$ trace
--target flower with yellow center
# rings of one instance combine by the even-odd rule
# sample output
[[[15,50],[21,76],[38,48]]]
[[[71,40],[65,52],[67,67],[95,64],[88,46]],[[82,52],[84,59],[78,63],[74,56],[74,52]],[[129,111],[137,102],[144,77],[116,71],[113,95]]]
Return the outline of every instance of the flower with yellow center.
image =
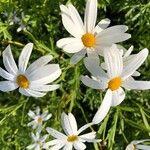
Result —
[[[32,119],[34,119],[32,121],[28,123],[28,126],[32,126],[33,129],[37,129],[35,128],[40,129],[42,126],[43,122],[45,122],[51,118],[52,114],[48,114],[48,112],[46,112],[40,113],[40,109],[38,106],[35,111],[36,112],[31,111],[31,109],[28,113],[28,116]]]
[[[135,54],[124,66],[124,59],[117,46],[114,44],[113,46],[107,49],[105,49],[104,56],[105,64],[105,68],[106,72],[101,68],[99,62],[99,58],[91,57],[89,57],[85,58],[84,63],[86,67],[90,72],[92,75],[92,79],[87,76],[83,76],[82,75],[81,80],[85,85],[90,87],[94,89],[103,89],[101,90],[107,89],[107,91],[101,105],[98,110],[93,119],[93,123],[97,124],[103,120],[107,114],[111,106],[116,106],[120,104],[124,99],[125,97],[125,93],[123,88],[128,89],[132,89],[145,90],[150,89],[150,82],[148,81],[135,81],[132,76],[145,60],[148,55],[148,49],[144,49],[142,50],[137,54]]]
[[[93,124],[91,123],[87,124],[82,127],[79,129],[77,129],[77,123],[74,116],[70,112],[67,116],[65,113],[62,113],[61,117],[61,121],[62,127],[65,133],[65,134],[59,132],[51,128],[48,128],[46,129],[49,134],[55,138],[55,139],[49,142],[50,149],[56,148],[57,146],[57,149],[77,149],[75,150],[82,149],[86,149],[86,145],[83,143],[88,142],[100,142],[101,140],[95,140],[96,134],[95,132],[92,132],[81,135],[79,134],[82,132],[86,129],[90,127]]]
[[[109,19],[104,19],[99,22],[97,26],[96,24],[97,14],[97,0],[87,0],[84,19],[84,23],[82,20],[78,12],[74,6],[70,3],[66,6],[64,5],[60,5],[62,20],[62,22],[65,28],[72,36],[72,37],[60,39],[57,43],[58,47],[63,49],[65,52],[74,54],[72,57],[70,63],[75,64],[81,60],[86,54],[89,56],[94,54],[94,55],[98,56],[99,55],[103,55],[103,50],[104,48],[112,45],[112,44],[124,41],[130,38],[132,36],[129,34],[125,33],[128,29],[128,27],[124,25],[120,25],[109,27],[110,21]]]
[[[34,133],[31,134],[33,143],[25,148],[27,148],[27,149],[31,150],[36,149],[34,150],[47,149],[49,145],[48,141],[46,144],[46,140],[48,136],[49,135],[45,135],[41,137],[41,135],[39,134],[41,134],[39,130],[38,133],[37,131],[35,135]]]
[[[6,92],[15,90],[15,89],[19,88],[19,92],[24,95],[28,96],[37,97],[43,97],[48,91],[52,91],[60,87],[57,84],[53,85],[48,84],[52,82],[55,80],[60,76],[61,72],[61,70],[58,64],[47,64],[51,61],[52,57],[51,55],[47,55],[42,57],[38,59],[34,62],[27,68],[27,65],[32,51],[33,45],[32,43],[28,43],[23,49],[19,57],[18,66],[17,66],[12,54],[10,46],[9,46],[4,50],[3,55],[3,62],[6,69],[6,71],[0,67],[0,76],[1,76],[8,81],[0,81],[0,91]]]

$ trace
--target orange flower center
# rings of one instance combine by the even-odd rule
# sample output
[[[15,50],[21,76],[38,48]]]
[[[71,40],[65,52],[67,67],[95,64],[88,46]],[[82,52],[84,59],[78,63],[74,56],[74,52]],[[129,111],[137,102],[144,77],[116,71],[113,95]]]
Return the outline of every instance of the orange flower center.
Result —
[[[19,86],[20,87],[25,89],[29,87],[29,81],[25,75],[18,75],[16,81]]]
[[[85,47],[89,47],[89,48],[94,46],[96,42],[96,39],[94,35],[90,33],[87,33],[83,35],[82,38],[81,38],[83,43]]]
[[[69,137],[68,135],[67,141],[69,142],[73,142],[77,140],[78,140],[78,136],[76,135],[70,135]]]
[[[118,90],[116,89],[120,89],[118,88],[122,85],[122,81],[121,77],[116,77],[112,79],[108,82],[108,88],[112,90],[113,91]]]

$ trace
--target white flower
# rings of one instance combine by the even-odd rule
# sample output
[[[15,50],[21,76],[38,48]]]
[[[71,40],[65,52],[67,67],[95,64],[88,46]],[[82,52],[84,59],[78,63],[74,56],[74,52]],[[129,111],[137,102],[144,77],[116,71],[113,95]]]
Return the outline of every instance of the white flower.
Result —
[[[47,142],[47,145],[52,146],[50,149],[53,150],[58,150],[63,148],[65,150],[72,150],[74,147],[77,150],[84,150],[86,147],[85,142],[98,142],[101,140],[95,140],[96,132],[91,132],[86,134],[80,135],[79,134],[93,124],[91,123],[87,124],[82,127],[79,129],[77,129],[77,124],[75,119],[73,115],[70,112],[67,116],[65,113],[62,113],[61,117],[61,121],[62,127],[65,132],[65,134],[63,134],[51,128],[48,128],[46,129],[48,133],[57,139],[55,139],[49,142]]]
[[[124,41],[130,38],[132,36],[129,34],[125,33],[128,29],[128,27],[124,25],[117,25],[112,27],[106,28],[110,25],[110,20],[108,19],[104,19],[99,22],[97,26],[95,26],[97,17],[97,0],[87,0],[86,9],[85,8],[84,24],[78,12],[75,7],[71,4],[66,5],[68,6],[60,5],[60,6],[63,24],[66,29],[73,37],[71,37],[60,39],[57,43],[58,48],[62,48],[65,52],[70,53],[75,53],[71,59],[71,63],[75,64],[76,63],[80,61],[85,55],[86,53],[89,55],[95,55],[95,56],[99,55],[103,55],[103,49],[106,47],[110,47],[112,44]]]
[[[33,119],[34,120],[29,123],[28,122],[28,126],[32,126],[34,130],[35,129],[37,128],[40,129],[41,128],[44,121],[46,121],[51,118],[52,114],[48,114],[48,112],[43,112],[45,113],[40,114],[40,109],[41,108],[37,107],[35,113],[33,111],[29,110],[29,114],[28,112],[29,117]]]
[[[120,104],[124,99],[125,97],[125,93],[123,89],[123,88],[128,89],[141,90],[145,90],[150,89],[150,82],[148,81],[137,81],[132,78],[131,77],[134,72],[140,67],[145,60],[148,55],[148,49],[144,49],[142,50],[131,59],[130,60],[126,65],[123,65],[123,58],[119,50],[116,45],[113,45],[113,46],[108,49],[110,50],[105,50],[104,53],[104,57],[107,70],[106,74],[103,69],[99,66],[99,60],[100,59],[96,58],[89,57],[84,60],[85,65],[92,75],[92,79],[87,76],[82,76],[81,79],[84,84],[94,89],[100,89],[104,90],[107,89],[107,91],[103,101],[94,118],[93,117],[93,122],[96,124],[100,122],[105,116],[108,112],[110,108],[110,106],[116,106]]]
[[[34,133],[31,134],[33,142],[34,143],[28,146],[27,145],[27,149],[41,150],[41,147],[43,149],[47,149],[47,143],[45,143],[46,138],[47,140],[48,135],[44,135],[43,137],[40,137],[40,132],[36,132],[36,136]]]
[[[1,81],[0,84],[0,90],[4,92],[12,91],[18,88],[19,88],[19,92],[26,96],[41,97],[45,95],[49,91],[55,90],[55,89],[59,88],[59,84],[50,85],[48,84],[55,80],[60,76],[61,72],[60,68],[58,64],[47,64],[51,61],[52,57],[51,55],[44,56],[38,59],[34,62],[27,68],[28,61],[32,51],[33,45],[32,43],[28,43],[23,49],[20,55],[18,63],[18,68],[14,60],[11,50],[10,46],[9,46],[4,50],[3,55],[3,62],[6,69],[6,71],[0,67],[0,76],[1,76],[9,81]]]
[[[147,140],[143,140],[133,141],[127,146],[125,150],[150,150],[150,146],[142,144],[139,144],[147,141],[150,141],[150,139],[145,139]]]

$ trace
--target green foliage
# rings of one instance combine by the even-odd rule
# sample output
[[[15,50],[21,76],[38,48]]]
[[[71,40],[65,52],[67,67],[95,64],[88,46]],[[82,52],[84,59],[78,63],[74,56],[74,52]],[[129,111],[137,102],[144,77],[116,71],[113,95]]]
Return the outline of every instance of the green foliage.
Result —
[[[54,115],[51,118],[46,125],[61,130],[60,125],[60,115],[63,111],[68,112],[72,111],[76,118],[80,126],[87,122],[90,122],[101,103],[103,96],[102,91],[97,91],[84,86],[80,81],[80,75],[88,73],[85,68],[82,61],[76,65],[69,65],[70,57],[61,50],[56,47],[56,41],[61,38],[69,35],[62,26],[59,5],[71,2],[77,7],[82,17],[84,13],[85,1],[81,0],[34,0],[0,0],[0,51],[2,52],[8,44],[11,44],[13,53],[16,59],[18,58],[20,51],[24,45],[30,41],[34,43],[34,49],[31,58],[30,63],[44,54],[51,54],[54,56],[53,63],[59,63],[62,69],[62,75],[56,82],[62,85],[59,90],[53,92],[49,92],[45,97],[37,99],[29,97],[29,98],[20,95],[17,90],[9,93],[4,93],[0,92],[0,150],[22,150],[32,142],[30,137],[31,129],[26,125],[29,121],[27,114],[30,109],[34,110],[38,105],[43,110],[47,110]],[[100,125],[94,126],[93,130],[98,131],[98,136],[108,143],[104,146],[109,150],[124,150],[127,144],[134,140],[149,138],[150,132],[150,106],[149,99],[150,95],[149,91],[127,91],[127,95],[125,101],[120,106],[112,108],[108,115]],[[150,50],[150,18],[149,20],[150,12],[150,2],[147,0],[122,0],[124,1],[116,0],[99,0],[98,21],[104,18],[110,18],[112,21],[111,25],[122,24],[126,24],[129,28],[128,32],[132,34],[132,38],[122,44],[127,48],[134,44],[136,52],[146,47]],[[150,56],[140,70],[141,74],[140,79],[150,80],[149,70],[150,66]],[[18,18],[21,18],[20,22],[10,25],[14,12]],[[97,145],[89,149],[98,149],[103,150],[102,142]],[[17,33],[17,28],[22,24],[27,28]],[[2,56],[0,63],[2,67]]]

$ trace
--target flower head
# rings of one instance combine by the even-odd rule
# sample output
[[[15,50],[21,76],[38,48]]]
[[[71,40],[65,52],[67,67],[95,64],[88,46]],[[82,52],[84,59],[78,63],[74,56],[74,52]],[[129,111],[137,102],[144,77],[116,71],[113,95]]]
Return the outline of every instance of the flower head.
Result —
[[[116,106],[120,104],[124,99],[125,97],[125,93],[123,89],[123,88],[128,89],[141,90],[145,90],[150,89],[150,82],[148,81],[137,81],[135,80],[131,77],[135,72],[142,64],[145,60],[148,55],[148,49],[144,49],[142,50],[131,58],[126,65],[123,65],[123,57],[116,45],[111,46],[109,49],[104,51],[104,56],[106,67],[107,74],[99,65],[99,59],[97,58],[89,57],[84,60],[85,65],[92,75],[92,79],[87,76],[82,76],[81,79],[82,81],[85,85],[95,89],[100,89],[104,90],[107,89],[107,91],[101,106],[100,107],[97,112],[93,120],[94,123],[99,123],[104,117],[108,112],[110,108],[110,106]]]
[[[42,57],[38,59],[34,62],[27,68],[27,65],[32,51],[33,45],[32,43],[28,43],[23,49],[20,55],[18,63],[18,68],[13,57],[10,46],[9,46],[4,50],[3,55],[3,62],[6,69],[6,71],[0,67],[0,76],[9,81],[1,81],[0,84],[0,90],[4,92],[12,91],[18,88],[19,88],[19,92],[23,94],[23,95],[35,97],[43,97],[49,91],[55,90],[56,89],[60,86],[56,84],[52,85],[48,84],[50,83],[57,79],[60,75],[61,74],[61,70],[58,64],[47,64],[51,61],[52,57],[51,55],[47,55]]]
[[[31,136],[32,136],[33,144],[32,144],[28,146],[27,145],[27,149],[32,149],[36,150],[47,149],[47,143],[44,141],[46,140],[48,135],[44,135],[43,137],[40,136],[40,132],[36,132],[36,134],[32,133]]]
[[[55,138],[57,139],[51,141],[47,143],[50,147],[51,145],[51,149],[63,149],[61,148],[72,150],[74,148],[78,150],[79,149],[80,149],[84,150],[86,147],[85,142],[98,142],[101,140],[96,140],[95,137],[96,137],[96,133],[95,132],[91,132],[86,134],[80,135],[80,133],[84,131],[86,129],[92,125],[92,123],[87,124],[82,127],[79,129],[77,129],[77,124],[75,119],[73,115],[70,112],[67,116],[65,113],[62,113],[61,117],[61,121],[62,127],[65,133],[65,134],[59,132],[51,128],[47,128],[47,132]]]
[[[150,148],[150,146],[142,144],[141,143],[148,141],[150,141],[150,139],[146,139],[144,140],[132,141],[126,148],[125,150],[149,150]]]
[[[34,120],[29,123],[28,122],[28,126],[32,126],[34,130],[35,129],[38,128],[38,129],[42,129],[41,128],[43,124],[43,122],[44,122],[51,118],[52,114],[48,114],[48,112],[45,112],[41,114],[40,112],[40,108],[38,107],[37,106],[35,113],[33,111],[29,110],[28,115],[29,117],[33,119]]]
[[[73,37],[66,38],[60,39],[57,43],[58,48],[62,48],[65,52],[74,54],[72,58],[71,59],[71,63],[75,64],[79,61],[84,57],[86,53],[89,55],[95,55],[95,56],[99,55],[103,55],[103,49],[107,47],[110,47],[112,44],[124,41],[130,38],[130,34],[125,33],[128,29],[128,27],[124,25],[117,25],[112,27],[106,28],[110,25],[110,20],[108,19],[104,19],[99,22],[97,26],[95,26],[97,17],[97,0],[87,0],[86,9],[85,8],[84,24],[78,12],[75,7],[71,4],[66,5],[68,6],[60,5],[60,6],[63,24],[66,29]]]

